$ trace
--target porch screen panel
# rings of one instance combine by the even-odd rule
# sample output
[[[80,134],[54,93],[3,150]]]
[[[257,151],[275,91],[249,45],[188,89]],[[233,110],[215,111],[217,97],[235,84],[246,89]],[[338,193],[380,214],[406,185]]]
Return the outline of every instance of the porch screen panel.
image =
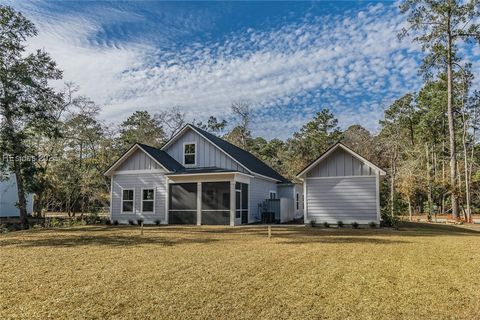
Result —
[[[169,224],[196,224],[197,196],[197,183],[182,183],[180,184],[170,184],[169,197]]]
[[[249,203],[248,194],[248,184],[237,182],[236,183],[235,187],[236,191],[236,218],[241,218],[242,223],[248,223],[248,201]]]
[[[207,182],[202,184],[202,224],[207,224],[228,225],[230,222],[230,182]]]

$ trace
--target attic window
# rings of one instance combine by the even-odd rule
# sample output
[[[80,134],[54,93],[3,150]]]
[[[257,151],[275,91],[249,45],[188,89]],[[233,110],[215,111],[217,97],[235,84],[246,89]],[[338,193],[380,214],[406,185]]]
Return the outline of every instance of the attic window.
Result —
[[[184,165],[196,165],[196,144],[194,143],[185,143],[184,146]]]

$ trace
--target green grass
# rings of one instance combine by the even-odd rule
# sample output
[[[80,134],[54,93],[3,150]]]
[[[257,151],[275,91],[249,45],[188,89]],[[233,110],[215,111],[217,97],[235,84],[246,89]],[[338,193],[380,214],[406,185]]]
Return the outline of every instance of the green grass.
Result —
[[[380,229],[333,229],[294,227],[274,227],[268,240],[266,227],[147,227],[142,237],[137,226],[86,226],[52,230],[38,230],[0,235],[0,319],[124,319],[128,318],[145,319],[197,318],[212,319],[469,319],[480,318],[480,228],[466,228],[444,225],[410,224],[398,230]]]

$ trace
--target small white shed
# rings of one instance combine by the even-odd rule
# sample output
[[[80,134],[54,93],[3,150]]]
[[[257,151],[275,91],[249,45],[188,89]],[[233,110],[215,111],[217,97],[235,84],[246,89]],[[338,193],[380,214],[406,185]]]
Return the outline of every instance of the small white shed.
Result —
[[[348,224],[355,222],[362,224],[373,222],[380,223],[380,196],[379,192],[380,176],[385,175],[385,171],[367,160],[341,143],[337,143],[325,152],[297,175],[303,182],[304,192],[305,212],[304,219],[305,223],[315,222],[320,223],[327,222],[335,225],[338,221]]]

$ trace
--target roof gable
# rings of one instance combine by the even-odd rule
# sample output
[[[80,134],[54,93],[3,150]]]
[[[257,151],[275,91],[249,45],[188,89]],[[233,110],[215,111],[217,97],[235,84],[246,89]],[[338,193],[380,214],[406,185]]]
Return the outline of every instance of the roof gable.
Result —
[[[182,135],[189,129],[191,129],[211,143],[233,160],[243,167],[249,172],[268,178],[276,180],[280,182],[287,182],[289,181],[273,169],[250,153],[218,137],[202,129],[190,124],[187,124],[162,147],[162,150],[166,150],[170,146]]]
[[[382,175],[384,175],[387,173],[385,171],[369,161],[357,153],[352,150],[341,143],[337,143],[328,149],[321,155],[315,160],[305,167],[301,172],[297,174],[298,179],[299,178],[307,174],[314,168],[324,161],[331,155],[340,149],[351,155],[355,158],[360,161],[368,167]]]
[[[157,164],[162,168],[169,172],[173,172],[178,171],[183,169],[183,166],[176,161],[172,158],[165,152],[161,150],[144,144],[136,143],[120,156],[120,158],[116,161],[105,171],[104,175],[109,176],[117,169],[126,161],[139,150],[143,152]]]

